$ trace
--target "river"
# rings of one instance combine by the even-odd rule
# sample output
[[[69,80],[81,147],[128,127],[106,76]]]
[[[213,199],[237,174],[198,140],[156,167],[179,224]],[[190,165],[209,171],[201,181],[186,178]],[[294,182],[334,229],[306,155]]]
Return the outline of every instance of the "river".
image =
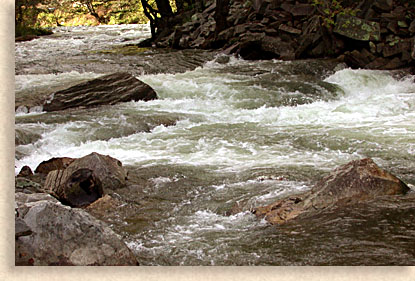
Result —
[[[16,42],[16,98],[33,95],[116,71],[127,71],[155,89],[160,99],[147,102],[130,102],[87,110],[80,109],[46,114],[39,106],[28,112],[16,112],[16,128],[29,130],[41,136],[35,143],[16,146],[16,174],[26,164],[34,170],[41,161],[60,156],[80,157],[95,151],[117,158],[128,168],[131,185],[115,194],[126,204],[105,219],[124,239],[143,265],[415,265],[415,196],[413,192],[403,197],[383,199],[375,204],[364,204],[335,211],[303,221],[299,220],[279,227],[269,225],[248,212],[251,208],[273,202],[277,198],[309,190],[315,181],[333,169],[352,160],[370,157],[381,167],[393,173],[411,186],[415,186],[415,84],[413,76],[393,72],[366,70],[355,70],[329,60],[281,61],[246,61],[209,51],[191,50],[174,51],[138,48],[134,45],[151,34],[147,25],[122,25],[90,27],[59,27],[53,35],[27,42]],[[241,212],[229,215],[230,208],[239,203],[242,207]]]

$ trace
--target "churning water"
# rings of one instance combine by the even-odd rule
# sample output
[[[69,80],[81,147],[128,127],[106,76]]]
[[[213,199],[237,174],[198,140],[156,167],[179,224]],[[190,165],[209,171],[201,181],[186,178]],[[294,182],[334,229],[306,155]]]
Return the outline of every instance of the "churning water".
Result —
[[[377,164],[393,173],[409,184],[415,184],[415,85],[413,76],[381,71],[353,70],[329,61],[245,61],[234,57],[217,59],[222,55],[204,51],[164,51],[138,49],[133,45],[149,35],[148,26],[121,26],[59,29],[53,36],[16,44],[16,98],[37,93],[114,71],[128,71],[155,89],[160,99],[147,102],[132,102],[86,110],[74,110],[55,113],[34,112],[16,114],[16,128],[28,130],[41,136],[35,143],[16,146],[16,174],[25,164],[34,169],[42,161],[58,156],[81,157],[94,151],[117,158],[127,167],[132,185],[118,192],[119,198],[127,203],[105,219],[118,233],[122,234],[143,265],[273,265],[316,264],[415,264],[415,201],[413,193],[398,199],[387,199],[376,208],[364,204],[306,221],[294,222],[281,227],[273,227],[249,213],[250,208],[270,203],[277,198],[310,189],[314,181],[337,166],[359,158],[372,157]],[[236,203],[241,205],[241,212],[233,214],[228,213]]]

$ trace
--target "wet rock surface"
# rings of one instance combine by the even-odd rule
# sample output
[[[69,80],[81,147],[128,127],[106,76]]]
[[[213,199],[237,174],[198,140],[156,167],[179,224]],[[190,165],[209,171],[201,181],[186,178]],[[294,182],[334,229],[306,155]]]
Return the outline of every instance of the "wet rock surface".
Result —
[[[32,143],[33,143],[41,138],[41,137],[39,134],[31,132],[29,130],[21,128],[15,128],[15,144],[16,146],[21,145],[26,145]]]
[[[312,5],[305,1],[267,1],[263,0],[255,1],[251,4],[240,0],[230,1],[229,13],[218,36],[214,34],[216,23],[213,19],[216,11],[208,2],[204,11],[196,15],[182,25],[174,27],[180,31],[165,37],[159,36],[155,42],[158,47],[217,49],[221,49],[226,53],[233,53],[250,60],[267,59],[278,59],[289,60],[307,58],[337,57],[355,68],[386,69],[395,69],[413,66],[414,61],[410,54],[414,48],[405,41],[412,41],[415,34],[414,13],[415,9],[413,5],[399,1],[359,1],[351,3],[342,3],[339,7],[325,6],[325,1]],[[372,56],[368,58],[363,52],[370,51]],[[406,43],[397,43],[402,41]]]
[[[99,221],[83,210],[68,207],[63,205],[50,195],[44,194],[34,194],[28,195],[21,193],[16,193],[16,213],[15,217],[16,227],[15,265],[138,265],[137,260],[118,235],[113,232],[105,223]]]
[[[336,169],[317,183],[310,192],[279,200],[269,205],[257,208],[253,211],[257,217],[263,217],[272,224],[283,224],[301,215],[309,215],[327,209],[334,207],[341,207],[367,201],[373,200],[379,197],[390,195],[401,195],[406,193],[410,190],[408,186],[393,175],[377,166],[372,159],[367,158],[353,161]]]
[[[145,101],[157,99],[157,95],[151,87],[127,73],[114,73],[82,83],[64,90],[53,93],[43,105],[43,110],[48,111],[56,111],[71,108],[82,107],[86,108],[101,105],[112,105],[121,102],[145,100]]]
[[[44,161],[39,164],[35,170],[35,173],[38,173],[46,175],[50,172],[54,170],[62,170],[64,169],[72,163],[75,159],[68,157],[55,157],[48,160]]]
[[[45,183],[45,190],[57,198],[62,202],[71,206],[76,207],[86,206],[104,195],[104,193],[124,187],[126,184],[127,173],[122,166],[121,162],[114,158],[96,153],[92,153],[84,157],[72,161],[65,169],[53,170],[48,173]]]

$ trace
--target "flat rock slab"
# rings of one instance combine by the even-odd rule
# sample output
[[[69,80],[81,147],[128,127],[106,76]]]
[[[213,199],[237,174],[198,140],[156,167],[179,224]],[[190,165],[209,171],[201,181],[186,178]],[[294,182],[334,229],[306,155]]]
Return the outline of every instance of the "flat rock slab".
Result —
[[[79,107],[86,108],[102,105],[112,105],[120,102],[137,101],[141,100],[146,101],[157,99],[157,94],[151,87],[128,73],[114,73],[97,78],[71,87],[64,90],[58,91],[50,95],[48,99],[43,103],[43,111],[57,111],[66,109]]]

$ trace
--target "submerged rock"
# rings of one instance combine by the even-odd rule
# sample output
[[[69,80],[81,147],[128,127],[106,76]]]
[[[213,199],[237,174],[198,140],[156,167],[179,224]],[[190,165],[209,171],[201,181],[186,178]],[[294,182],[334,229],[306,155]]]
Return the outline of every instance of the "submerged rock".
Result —
[[[43,111],[55,111],[79,107],[87,108],[102,105],[112,105],[120,102],[137,101],[141,100],[146,101],[157,99],[157,94],[150,86],[137,79],[129,73],[114,73],[97,78],[71,87],[67,89],[55,92],[49,98],[43,105]]]
[[[138,265],[136,258],[117,234],[110,229],[104,222],[99,221],[82,209],[75,209],[65,206],[49,195],[43,194],[26,195],[21,193],[16,193],[16,206],[15,265],[134,265]]]
[[[123,167],[121,162],[114,158],[96,153],[92,153],[88,155],[73,161],[64,169],[54,170],[49,172],[46,178],[45,186],[45,190],[57,198],[64,203],[74,207],[81,207],[89,204],[102,197],[105,191],[113,190],[124,187],[126,183],[127,174]]]
[[[330,174],[319,181],[310,192],[279,200],[267,206],[255,208],[254,213],[259,217],[263,217],[272,224],[282,224],[300,215],[312,213],[333,207],[340,207],[366,201],[373,200],[380,196],[404,194],[409,191],[409,187],[395,176],[377,166],[371,158],[364,159],[353,161],[334,170]]]
[[[21,128],[16,128],[15,131],[15,146],[21,145],[25,145],[36,142],[38,140],[41,138],[41,135],[31,132],[29,130]]]

